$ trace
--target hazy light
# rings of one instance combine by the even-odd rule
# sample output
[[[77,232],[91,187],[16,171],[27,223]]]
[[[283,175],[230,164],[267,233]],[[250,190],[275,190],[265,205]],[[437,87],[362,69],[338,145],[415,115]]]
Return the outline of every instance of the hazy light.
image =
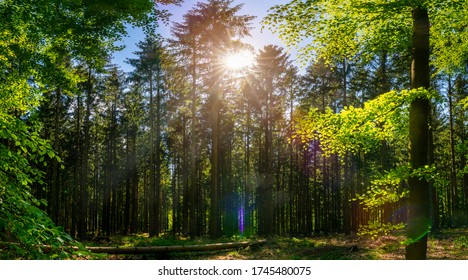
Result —
[[[225,56],[224,61],[225,67],[228,69],[235,70],[239,70],[243,68],[245,68],[253,64],[254,58],[253,54],[251,52],[247,51],[241,51],[239,52],[233,53],[229,53],[229,54]]]

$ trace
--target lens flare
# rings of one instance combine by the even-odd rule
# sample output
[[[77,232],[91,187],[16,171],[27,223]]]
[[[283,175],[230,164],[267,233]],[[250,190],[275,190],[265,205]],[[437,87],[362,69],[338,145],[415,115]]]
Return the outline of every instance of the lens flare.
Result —
[[[240,209],[239,207],[238,214],[238,221],[239,227],[239,231],[242,235],[244,232],[244,209],[242,206]]]

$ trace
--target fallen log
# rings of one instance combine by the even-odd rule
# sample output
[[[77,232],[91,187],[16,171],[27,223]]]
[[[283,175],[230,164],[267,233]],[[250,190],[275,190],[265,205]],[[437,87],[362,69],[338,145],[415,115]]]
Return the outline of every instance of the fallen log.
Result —
[[[250,246],[256,246],[265,244],[267,240],[260,240],[258,241],[252,241],[220,243],[211,244],[191,245],[160,246],[138,246],[132,247],[118,246],[114,247],[110,246],[101,247],[103,246],[95,247],[85,247],[88,251],[95,253],[118,254],[148,254],[165,253],[188,252],[215,251],[219,250],[236,249],[244,248]],[[12,245],[21,246],[17,243],[0,242],[0,248],[5,247]],[[51,247],[44,244],[43,248],[47,251]],[[79,250],[78,247],[73,246],[72,249],[75,250]]]
[[[125,247],[121,246],[117,247],[85,247],[90,251],[96,253],[119,254],[147,254],[164,253],[187,252],[193,252],[210,251],[245,248],[249,246],[260,245],[264,244],[267,241],[263,240],[251,242],[240,242],[218,243],[213,244],[193,245],[160,246],[138,247]]]

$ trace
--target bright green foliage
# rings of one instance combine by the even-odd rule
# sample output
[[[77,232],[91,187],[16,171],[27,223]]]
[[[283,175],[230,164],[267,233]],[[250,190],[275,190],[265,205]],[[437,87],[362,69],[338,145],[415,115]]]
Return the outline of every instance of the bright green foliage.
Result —
[[[313,109],[296,125],[296,134],[306,141],[314,139],[319,140],[322,148],[327,156],[336,153],[344,155],[348,152],[355,153],[360,150],[366,153],[378,147],[383,140],[391,142],[402,140],[406,140],[408,136],[408,107],[411,101],[419,97],[424,97],[431,98],[435,97],[435,92],[431,92],[421,88],[413,90],[405,90],[398,92],[392,91],[381,95],[376,99],[366,102],[363,108],[346,107],[338,114],[333,113],[329,107],[324,114],[320,113],[318,109]]]
[[[71,253],[60,246],[73,244],[71,238],[60,229],[54,226],[51,220],[39,207],[47,202],[37,200],[32,196],[30,186],[34,183],[42,183],[42,175],[35,166],[46,163],[48,158],[59,160],[51,148],[49,143],[39,137],[36,127],[30,126],[24,121],[16,117],[6,114],[3,109],[0,113],[0,233],[0,239],[4,241],[19,242],[19,245],[13,245],[13,251],[9,251],[12,255],[7,257],[20,258],[33,258],[37,259],[48,258],[69,258]],[[18,107],[25,106],[24,109],[31,108],[19,102]],[[50,245],[45,255],[45,244]],[[10,104],[14,104],[12,99]]]
[[[413,176],[421,178],[433,183],[436,188],[441,188],[447,185],[447,181],[442,179],[442,177],[435,165],[430,166],[426,166],[422,168],[411,170],[409,165],[403,165],[391,170],[384,174],[378,174],[371,181],[369,190],[365,193],[357,196],[352,200],[357,201],[376,217],[379,217],[379,211],[387,205],[391,205],[398,202],[402,199],[408,198],[409,192],[405,183],[409,178]],[[360,227],[358,234],[364,236],[369,236],[374,238],[380,235],[385,235],[391,233],[392,231],[404,228],[404,223],[395,224],[388,222],[383,224],[380,218],[379,220],[369,221],[368,225]]]
[[[376,209],[388,203],[393,203],[398,201],[403,198],[408,196],[408,190],[403,187],[403,181],[407,179],[410,173],[410,170],[408,166],[404,166],[394,169],[383,175],[371,181],[371,186],[369,190],[365,193],[357,196],[354,200],[359,200],[361,204],[365,205],[366,209]]]
[[[41,165],[46,165],[49,159],[59,160],[48,142],[40,137],[41,123],[34,121],[35,111],[40,104],[43,93],[59,88],[68,93],[74,92],[80,79],[71,66],[73,62],[80,60],[97,65],[102,64],[111,50],[116,49],[112,46],[125,32],[125,22],[143,21],[154,3],[148,0],[129,1],[125,0],[110,1],[72,0],[61,1],[53,0],[7,1],[0,1],[0,96],[0,240],[18,243],[8,253],[8,258],[68,258],[72,255],[61,246],[74,243],[60,228],[55,227],[53,223],[40,208],[47,202],[35,199],[31,193],[31,184],[42,184],[42,174],[37,167]]]
[[[356,54],[360,54],[361,58],[365,57],[369,58],[374,54],[384,50],[394,51],[403,50],[410,46],[412,22],[411,17],[411,8],[406,1],[368,1],[364,0],[354,1],[348,0],[344,1],[336,0],[329,1],[315,0],[294,0],[287,4],[274,6],[271,10],[271,14],[264,19],[263,23],[276,33],[288,44],[294,47],[301,46],[300,52],[304,60],[316,56],[328,61],[336,57],[352,59]]]
[[[465,98],[461,100],[460,101],[460,105],[462,105],[465,110],[468,109],[468,97]]]
[[[427,1],[432,3],[428,4],[431,22],[431,43],[433,46],[432,52],[434,56],[433,62],[438,69],[443,70],[450,73],[456,70],[464,69],[468,56],[468,31],[467,27],[468,17],[468,1],[464,0],[451,0],[449,1]]]
[[[395,224],[389,223],[385,223],[383,224],[379,222],[373,221],[375,222],[371,222],[366,226],[361,226],[359,229],[358,235],[360,236],[369,237],[373,239],[377,238],[379,236],[391,234],[393,232],[402,229],[406,226],[402,223]]]
[[[459,248],[463,248],[464,249],[468,248],[468,236],[463,236],[456,238],[453,242],[455,247]]]
[[[409,104],[416,98],[434,98],[438,95],[433,92],[421,88],[412,90],[404,90],[399,92],[393,91],[386,93],[364,104],[363,108],[346,107],[339,113],[335,115],[329,107],[324,114],[313,108],[296,126],[296,137],[300,137],[303,141],[318,140],[325,155],[329,156],[337,153],[343,158],[349,153],[357,154],[361,153],[366,154],[379,149],[384,141],[394,146],[404,146],[408,138],[409,132],[408,120],[409,116]],[[412,170],[409,165],[404,165],[382,174],[377,174],[370,182],[370,187],[366,193],[358,194],[353,200],[357,201],[375,217],[380,217],[379,211],[386,205],[391,205],[408,196],[408,190],[404,182],[412,176],[416,176],[434,182],[438,176],[434,166]],[[360,234],[374,236],[388,233],[393,230],[401,228],[401,224],[393,225],[389,223],[383,223],[381,218],[376,221],[369,221],[368,225],[360,228]]]
[[[300,52],[304,61],[312,57],[318,56],[328,61],[337,57],[352,59],[357,57],[366,59],[383,50],[398,53],[405,51],[411,46],[411,35],[413,25],[411,10],[419,6],[427,9],[431,23],[431,41],[434,65],[440,70],[451,71],[464,65],[468,57],[468,31],[466,24],[468,17],[468,2],[464,0],[440,0],[436,1],[422,0],[415,1],[401,0],[388,1],[384,0],[371,1],[367,0],[293,0],[289,3],[275,6],[271,10],[271,14],[266,17],[263,22],[271,30],[276,33],[289,45],[293,47],[300,46]]]

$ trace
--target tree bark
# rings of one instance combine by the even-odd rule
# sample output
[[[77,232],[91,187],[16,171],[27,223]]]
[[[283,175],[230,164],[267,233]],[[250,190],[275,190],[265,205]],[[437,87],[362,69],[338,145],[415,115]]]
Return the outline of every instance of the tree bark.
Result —
[[[410,242],[406,249],[406,259],[426,259],[427,245],[427,235],[430,229],[430,184],[425,180],[416,176],[412,176],[409,180],[409,214],[407,234]],[[430,87],[429,46],[429,22],[428,13],[425,8],[418,7],[412,11],[413,21],[412,55],[411,88],[414,89],[422,87],[427,89]],[[429,131],[430,101],[426,98],[418,98],[410,103],[410,163],[413,170],[423,167],[430,164],[429,159]]]

